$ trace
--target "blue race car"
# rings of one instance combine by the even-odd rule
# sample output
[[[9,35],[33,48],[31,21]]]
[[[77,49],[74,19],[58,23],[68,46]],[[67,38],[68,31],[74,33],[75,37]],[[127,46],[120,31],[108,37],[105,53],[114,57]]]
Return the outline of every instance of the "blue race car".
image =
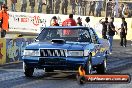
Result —
[[[78,69],[81,65],[85,70],[86,74],[91,74],[93,70],[97,71],[97,73],[101,74],[105,73],[107,68],[106,67],[107,59],[108,47],[105,46],[109,45],[105,43],[100,40],[95,32],[92,28],[85,27],[71,26],[64,27],[58,26],[49,27],[43,28],[41,32],[36,39],[35,42],[27,46],[26,47],[23,54],[23,67],[25,75],[25,76],[29,77],[32,76],[35,68],[40,69],[44,69],[45,67],[45,72],[52,72],[55,70],[78,70]]]

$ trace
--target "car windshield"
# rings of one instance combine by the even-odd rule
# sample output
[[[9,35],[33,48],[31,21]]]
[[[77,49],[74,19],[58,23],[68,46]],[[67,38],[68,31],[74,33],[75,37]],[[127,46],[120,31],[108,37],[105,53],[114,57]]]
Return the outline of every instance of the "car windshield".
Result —
[[[59,28],[61,29],[53,28],[46,28],[44,29],[43,29],[41,33],[39,35],[36,40],[41,41],[50,41],[54,39],[62,39],[66,41],[67,42],[90,42],[90,38],[91,40],[89,32],[87,29],[80,29],[70,28],[72,29],[68,28]]]

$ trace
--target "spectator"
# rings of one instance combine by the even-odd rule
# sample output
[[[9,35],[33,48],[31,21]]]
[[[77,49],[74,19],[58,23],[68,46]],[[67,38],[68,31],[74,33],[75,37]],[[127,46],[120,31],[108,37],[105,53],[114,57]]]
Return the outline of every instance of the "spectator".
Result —
[[[17,12],[16,11],[16,6],[17,0],[11,0],[11,11]]]
[[[102,23],[102,38],[107,39],[106,33],[107,31],[108,19],[106,16],[105,21],[102,21],[102,18],[99,22],[101,25]]]
[[[36,0],[29,0],[29,4],[30,3],[29,5],[31,6],[31,13],[34,13],[35,1]]]
[[[122,13],[124,5],[125,4],[121,4],[118,10],[119,14],[120,19],[122,17]]]
[[[69,18],[62,22],[62,26],[77,26],[77,24],[75,20],[73,18],[73,14],[69,14]]]
[[[60,10],[60,6],[61,0],[55,0],[55,14],[58,14]]]
[[[0,8],[4,3],[5,5],[5,0],[0,0]]]
[[[1,8],[3,9],[0,11],[0,26],[1,34],[1,38],[4,38],[6,34],[7,31],[9,31],[8,27],[10,27],[8,25],[10,24],[8,22],[9,16],[7,12],[8,9],[6,5],[4,3]]]
[[[97,17],[101,17],[102,4],[102,1],[98,1],[97,3],[96,1],[96,8],[95,6],[96,15]]]
[[[57,23],[57,18],[58,17],[54,16],[51,18],[53,19],[53,23],[50,25],[55,26],[59,26],[58,21]]]
[[[109,17],[110,16],[111,18],[112,14],[112,2],[108,2],[107,4],[106,11],[106,17]]]
[[[72,6],[72,12],[75,16],[76,10],[76,0],[69,0],[72,2],[70,2]]]
[[[87,11],[87,1],[82,1],[82,15],[86,15]]]
[[[68,4],[68,0],[62,0],[62,14],[68,15],[67,14],[67,10]]]
[[[129,18],[130,17],[132,17],[132,2],[126,2],[127,6],[128,5],[130,12]]]
[[[57,21],[57,17],[55,16],[53,16],[51,22],[52,20],[51,26],[59,26],[58,22]],[[53,30],[49,32],[51,32],[51,37],[53,38],[57,38],[61,35],[57,34],[57,30]]]
[[[78,8],[78,15],[82,15],[82,1],[84,0],[77,0]]]
[[[52,13],[52,9],[50,5],[47,5],[46,8],[46,12],[47,14],[51,14]]]
[[[90,27],[89,22],[90,22],[90,18],[88,17],[86,17],[85,22],[87,22],[83,25],[86,27]]]
[[[117,4],[116,2],[112,4],[112,17],[119,17],[118,10],[118,5],[119,7],[118,2]]]
[[[77,19],[77,25],[80,26],[84,26],[82,24],[82,20],[79,16]]]
[[[53,0],[47,0],[48,2],[48,7],[45,7],[50,9],[49,10],[48,12],[50,12],[50,14],[53,14],[53,5],[52,7],[53,3]],[[47,9],[47,10],[48,10],[49,9]]]
[[[94,16],[95,7],[96,3],[95,1],[91,1],[90,4],[89,17],[91,14],[92,11],[92,16]]]
[[[115,17],[119,17],[119,12],[118,11],[119,7],[119,3],[118,0],[115,0],[115,4],[114,2],[115,6],[115,10],[114,15]]]
[[[112,49],[113,37],[115,35],[115,31],[117,35],[117,30],[116,32],[115,27],[113,23],[114,22],[114,18],[112,16],[110,19],[110,23],[109,21],[107,32],[109,45],[109,53],[112,54]]]
[[[123,9],[122,13],[123,17],[129,17],[130,13],[130,11],[128,5],[126,4]]]
[[[43,1],[41,0],[37,0],[38,4],[38,13],[42,13],[42,11]]]
[[[21,8],[21,12],[26,12],[27,4],[27,0],[22,0],[21,3],[22,4]]]
[[[107,6],[106,1],[108,0],[104,0],[103,5],[103,11],[106,11],[106,4]]]
[[[111,9],[112,11],[111,16],[114,17],[116,16],[116,11],[115,4],[113,2]]]
[[[69,14],[69,18],[62,22],[62,26],[77,26],[77,24],[75,20],[73,18],[73,14]],[[76,32],[74,30],[70,30],[67,29],[63,30],[63,34],[66,35],[74,35]]]
[[[126,38],[127,32],[127,22],[126,22],[124,17],[122,17],[122,21],[121,28],[118,29],[121,30],[120,33],[120,39],[121,37],[120,45],[126,47],[126,42],[127,42]]]

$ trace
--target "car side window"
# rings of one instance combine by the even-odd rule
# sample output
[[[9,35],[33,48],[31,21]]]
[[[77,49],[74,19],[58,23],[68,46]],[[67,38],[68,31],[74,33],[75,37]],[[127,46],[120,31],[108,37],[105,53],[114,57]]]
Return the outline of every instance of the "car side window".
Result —
[[[98,44],[97,36],[96,35],[92,29],[90,27],[89,31],[92,39],[92,41],[94,44]]]
[[[87,31],[89,30],[82,30],[78,33],[80,34],[79,37],[79,41],[82,42],[90,42],[91,41],[89,32]]]

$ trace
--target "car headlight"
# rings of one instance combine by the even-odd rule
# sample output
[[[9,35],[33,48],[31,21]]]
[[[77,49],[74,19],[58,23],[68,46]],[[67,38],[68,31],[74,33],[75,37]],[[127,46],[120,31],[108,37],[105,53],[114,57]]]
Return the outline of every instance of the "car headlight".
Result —
[[[24,50],[24,51],[23,55],[26,56],[40,56],[39,50]]]
[[[85,50],[83,51],[69,51],[67,52],[67,56],[88,56],[89,54],[89,50]]]
[[[89,54],[89,50],[84,50],[84,56],[88,56]]]
[[[67,56],[84,56],[84,52],[82,51],[68,51],[67,54]]]

